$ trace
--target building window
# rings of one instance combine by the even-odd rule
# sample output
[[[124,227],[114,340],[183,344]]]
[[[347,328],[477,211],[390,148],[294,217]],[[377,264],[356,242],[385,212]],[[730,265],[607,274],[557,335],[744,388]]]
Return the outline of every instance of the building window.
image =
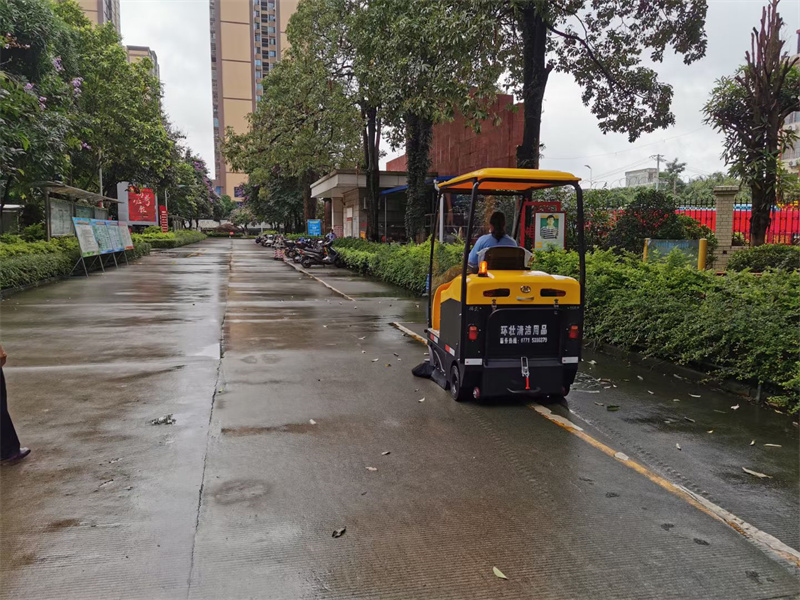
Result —
[[[271,59],[272,58],[276,57],[276,51],[272,50],[271,49],[268,53],[268,55]]]
[[[256,86],[256,89],[259,91],[263,91],[263,85],[260,83],[259,82]]]
[[[275,22],[276,20],[276,16],[272,14],[271,14],[267,16],[267,20],[271,22]]]
[[[267,28],[267,32],[270,34],[275,34],[276,32],[276,28],[273,26],[268,26]]]
[[[262,66],[262,61],[259,59],[255,59],[255,65],[258,67]]]
[[[258,42],[261,40],[261,36],[260,34],[256,34],[255,37],[255,41]]]
[[[219,128],[219,122],[218,118],[214,118],[214,126],[215,128]]]
[[[276,38],[272,37],[270,37],[269,40],[269,44],[271,45],[275,45],[276,43]]]

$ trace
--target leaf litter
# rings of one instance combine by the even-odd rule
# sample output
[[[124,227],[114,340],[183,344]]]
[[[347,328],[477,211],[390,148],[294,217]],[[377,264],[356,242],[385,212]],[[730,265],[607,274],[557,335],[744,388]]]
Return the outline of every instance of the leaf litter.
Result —
[[[757,477],[760,478],[767,478],[771,479],[772,477],[763,473],[758,472],[747,468],[745,467],[741,467],[744,472]]]
[[[494,575],[498,578],[506,580],[508,579],[506,575],[496,567],[493,567],[492,570]]]

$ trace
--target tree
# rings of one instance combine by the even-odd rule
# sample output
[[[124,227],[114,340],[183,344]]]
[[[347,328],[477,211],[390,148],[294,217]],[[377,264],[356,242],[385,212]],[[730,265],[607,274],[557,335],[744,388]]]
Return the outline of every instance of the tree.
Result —
[[[223,195],[219,200],[213,203],[212,207],[213,219],[221,223],[222,220],[228,218],[233,211],[237,209],[237,205],[232,200],[229,195]]]
[[[508,60],[510,83],[524,103],[524,128],[522,144],[517,148],[517,167],[538,169],[542,107],[548,78],[552,71],[571,74],[583,90],[582,99],[596,117],[603,132],[626,132],[631,142],[643,133],[674,124],[674,117],[671,111],[672,87],[659,81],[654,70],[643,65],[643,60],[660,63],[668,47],[682,55],[685,63],[689,64],[704,56],[706,48],[705,26],[706,0],[661,0],[657,2],[620,2],[616,0],[564,0],[557,2],[542,0],[472,0],[494,17],[496,25],[487,35],[502,36],[504,44],[501,57]]]
[[[704,109],[705,121],[725,135],[725,148],[722,155],[732,175],[740,178],[750,187],[752,198],[750,237],[751,247],[764,244],[771,219],[770,214],[777,201],[779,191],[780,155],[783,149],[790,146],[796,137],[792,130],[782,128],[787,115],[800,109],[800,69],[796,60],[790,60],[783,50],[784,43],[779,36],[784,22],[778,11],[779,0],[772,0],[763,10],[760,29],[754,28],[751,37],[751,50],[745,53],[745,63],[733,77],[724,77],[718,80]]]
[[[315,218],[316,202],[310,195],[310,186],[320,174],[336,168],[357,165],[361,123],[358,112],[337,81],[330,79],[323,63],[311,54],[298,51],[294,44],[284,58],[262,81],[263,97],[250,119],[250,130],[244,134],[236,134],[228,128],[223,152],[234,168],[248,173],[251,184],[269,188],[271,180],[278,178],[282,189],[287,182],[297,185],[304,199],[304,219]],[[282,207],[276,211],[286,215]]]
[[[389,139],[397,145],[401,138],[405,143],[408,177],[408,185],[405,221],[407,236],[412,239],[422,231],[430,205],[430,186],[426,184],[434,124],[452,119],[455,112],[459,112],[475,125],[488,116],[486,108],[494,103],[497,92],[497,82],[505,66],[497,59],[501,47],[498,37],[486,35],[495,26],[489,14],[478,9],[474,4],[455,1],[405,0],[372,0],[370,10],[377,13],[376,22],[384,24],[381,31],[358,31],[380,41],[374,50],[374,62],[382,67],[378,71],[385,76],[383,108],[385,124],[392,129]]]
[[[687,163],[681,162],[676,158],[671,161],[667,161],[664,173],[661,177],[672,190],[673,198],[677,195],[678,190],[682,188],[685,184],[680,177],[681,173],[685,170]]]

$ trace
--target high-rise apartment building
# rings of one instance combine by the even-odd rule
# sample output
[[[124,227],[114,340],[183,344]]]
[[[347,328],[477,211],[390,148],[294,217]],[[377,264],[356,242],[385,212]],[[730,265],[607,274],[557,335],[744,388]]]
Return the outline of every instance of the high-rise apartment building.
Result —
[[[235,199],[241,196],[241,186],[246,180],[246,175],[232,170],[222,157],[220,147],[228,126],[238,133],[246,132],[248,128],[247,115],[255,110],[256,104],[262,97],[262,79],[275,65],[288,46],[286,30],[289,19],[296,10],[299,0],[210,0],[211,52],[214,136],[215,144],[215,185],[218,195],[226,194]]]
[[[791,172],[796,174],[800,174],[800,141],[795,141],[793,145],[785,149],[781,157],[785,168]],[[784,128],[795,132],[795,134],[800,134],[800,111],[795,111],[786,118],[784,124]],[[800,65],[800,30],[797,30],[797,44],[796,49],[797,53],[789,57],[789,61],[798,61],[797,64]]]
[[[149,46],[143,46],[129,45],[126,46],[128,62],[132,64],[138,62],[144,58],[149,58],[153,64],[152,72],[160,81],[160,72],[157,55]]]
[[[77,0],[78,4],[88,19],[94,24],[101,25],[109,22],[113,23],[117,33],[121,33],[120,26],[120,0]]]

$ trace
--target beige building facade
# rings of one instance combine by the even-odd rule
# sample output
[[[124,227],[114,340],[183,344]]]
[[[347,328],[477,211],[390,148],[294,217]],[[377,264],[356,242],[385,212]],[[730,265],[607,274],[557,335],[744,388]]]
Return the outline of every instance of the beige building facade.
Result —
[[[787,148],[782,154],[781,158],[785,168],[789,171],[796,174],[800,174],[800,139],[794,143],[793,147]],[[790,114],[786,119],[784,123],[784,128],[793,131],[800,137],[800,110]],[[800,67],[800,29],[797,32],[797,53],[790,57],[789,61],[798,61],[796,66]]]
[[[113,23],[117,33],[121,33],[120,26],[120,0],[77,0],[78,4],[88,19],[93,23],[98,25],[102,25],[108,22]]]
[[[263,91],[262,80],[275,65],[287,47],[286,28],[290,17],[296,11],[298,0],[210,0],[211,54],[213,109],[213,121],[215,145],[215,188],[219,195],[227,194],[233,199],[241,197],[246,175],[232,170],[231,166],[223,158],[220,148],[227,128],[231,127],[237,133],[245,133],[249,128],[248,115],[254,111]]]
[[[146,46],[139,46],[130,45],[126,46],[128,62],[132,64],[140,61],[145,58],[149,58],[153,64],[152,72],[160,81],[160,72],[157,55],[152,49]]]

